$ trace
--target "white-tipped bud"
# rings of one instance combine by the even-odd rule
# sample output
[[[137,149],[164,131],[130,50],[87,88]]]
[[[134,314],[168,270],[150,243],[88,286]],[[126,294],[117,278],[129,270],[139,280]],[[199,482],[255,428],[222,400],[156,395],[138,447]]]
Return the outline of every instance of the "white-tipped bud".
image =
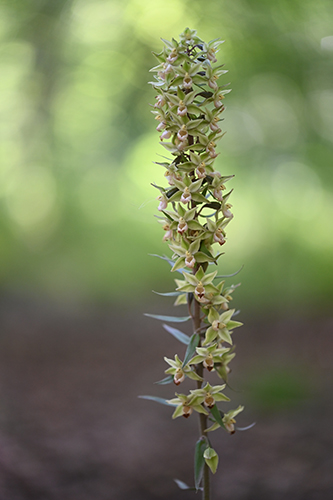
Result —
[[[156,199],[159,201],[160,201],[158,208],[159,211],[162,211],[166,209],[168,204],[168,203],[167,199],[163,196],[161,195]]]
[[[214,63],[217,62],[217,59],[215,55],[215,50],[216,49],[212,48],[210,49],[209,49],[207,53],[207,57],[210,61]]]
[[[196,262],[194,257],[191,253],[187,251],[186,253],[185,262],[186,267],[190,268],[194,268]]]
[[[221,187],[216,187],[218,188],[215,188],[213,192],[213,196],[219,201],[223,201],[223,196],[222,192]]]
[[[185,187],[184,191],[181,196],[180,201],[184,204],[186,204],[190,202],[191,200],[191,194],[188,187]]]
[[[230,209],[232,205],[230,204],[226,204],[224,208],[222,210],[223,215],[227,218],[232,218],[233,216],[232,212],[228,209]]]
[[[178,57],[178,55],[176,49],[174,48],[167,58],[167,61],[171,64],[173,64],[176,60]]]
[[[160,132],[165,129],[166,125],[167,124],[163,121],[161,122],[160,122],[158,126],[156,128],[157,131]]]
[[[218,87],[215,77],[212,78],[208,80],[208,85],[211,89],[216,90],[218,89]]]
[[[199,299],[203,299],[205,294],[205,289],[202,284],[203,283],[199,282],[195,289],[195,294],[198,298]]]
[[[218,320],[214,320],[212,324],[212,327],[214,331],[218,331],[220,327],[220,322]]]
[[[202,178],[206,177],[206,171],[205,164],[203,161],[196,169],[196,174],[198,178]]]
[[[157,101],[154,106],[156,108],[160,108],[164,106],[166,102],[163,96],[160,95],[156,97]]]
[[[225,423],[225,427],[227,431],[231,434],[234,434],[235,432],[235,428],[234,424],[234,420],[227,423]]]
[[[174,381],[175,385],[180,385],[185,379],[185,375],[182,369],[181,368],[177,368],[176,372],[174,376]]]
[[[183,80],[183,85],[185,89],[189,89],[191,88],[193,83],[192,79],[188,74],[187,72]]]
[[[184,405],[183,407],[183,411],[182,416],[186,418],[187,418],[192,414],[193,410],[194,409],[188,406]]]
[[[209,393],[207,393],[207,394],[204,401],[204,405],[209,408],[213,408],[215,404],[215,400],[213,396]]]
[[[177,231],[179,234],[183,234],[188,228],[188,226],[185,220],[181,217],[179,220],[178,226],[177,227]]]
[[[214,367],[214,364],[213,357],[210,353],[205,359],[203,362],[203,366],[209,371],[212,371]]]
[[[181,116],[185,116],[187,113],[187,108],[184,104],[183,101],[180,101],[179,105],[177,109],[177,115]]]
[[[171,136],[172,135],[170,131],[168,130],[164,130],[164,132],[162,133],[160,137],[161,141],[163,141],[163,139],[169,139]]]
[[[178,139],[182,142],[186,140],[187,140],[188,136],[188,131],[187,133],[186,127],[184,124],[181,129],[178,131],[177,135]]]
[[[215,232],[213,236],[214,241],[218,243],[222,246],[226,241],[224,236],[221,230],[218,228]]]

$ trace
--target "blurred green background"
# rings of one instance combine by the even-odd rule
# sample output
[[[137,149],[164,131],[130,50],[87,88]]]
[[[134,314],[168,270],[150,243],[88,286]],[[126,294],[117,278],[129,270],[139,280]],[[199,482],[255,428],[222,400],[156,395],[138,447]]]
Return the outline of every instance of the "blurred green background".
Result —
[[[1,141],[0,190],[1,207],[0,286],[3,291],[20,291],[59,298],[108,303],[150,297],[151,289],[165,291],[173,289],[173,281],[166,264],[147,255],[168,252],[161,229],[155,218],[157,193],[149,184],[163,179],[161,168],[153,164],[164,151],[160,145],[149,103],[154,102],[154,92],[147,83],[151,76],[148,71],[156,63],[150,51],[162,49],[160,38],[176,37],[187,26],[198,30],[198,35],[205,40],[221,37],[226,40],[217,56],[230,72],[223,79],[234,90],[227,96],[224,129],[228,132],[220,143],[217,167],[224,174],[234,174],[232,200],[235,218],[229,227],[225,258],[220,259],[221,272],[232,273],[245,264],[239,279],[243,285],[237,292],[237,305],[257,313],[263,308],[273,312],[326,310],[332,301],[333,139],[333,3],[329,0],[237,0],[229,1],[167,0],[30,0],[2,0],[0,4],[0,90]]]

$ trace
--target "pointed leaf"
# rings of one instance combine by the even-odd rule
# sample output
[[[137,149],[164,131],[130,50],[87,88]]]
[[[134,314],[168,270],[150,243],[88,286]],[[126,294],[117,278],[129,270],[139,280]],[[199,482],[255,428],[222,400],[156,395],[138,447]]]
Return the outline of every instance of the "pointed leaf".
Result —
[[[164,329],[170,333],[172,335],[178,340],[182,343],[186,345],[189,345],[190,341],[190,337],[179,330],[168,325],[164,324],[163,325]]]
[[[174,381],[174,377],[171,375],[159,381],[155,382],[155,384],[160,385],[165,385],[173,382]]]
[[[216,403],[213,408],[210,409],[211,414],[216,422],[222,427],[225,428],[220,411],[217,406]]]
[[[192,316],[181,317],[167,316],[161,315],[157,315],[146,313],[144,315],[149,317],[163,321],[172,322],[185,322],[192,318],[190,317]]]
[[[234,273],[227,275],[218,275],[217,278],[225,278],[232,277],[236,275],[243,269],[244,265],[242,265],[240,269]]]
[[[194,473],[195,487],[198,492],[202,478],[205,462],[205,460],[203,455],[208,446],[208,442],[207,442],[206,438],[202,437],[197,441],[195,448],[194,467]]]
[[[196,348],[199,344],[200,339],[200,335],[196,333],[194,334],[193,334],[191,338],[186,351],[182,367],[186,366],[186,365],[193,356],[196,351]]]
[[[166,399],[158,397],[146,395],[142,395],[144,396],[137,396],[141,399],[151,400],[164,405],[171,406],[178,406],[175,404],[169,403]]]
[[[182,481],[178,480],[179,479],[174,479],[174,481],[181,490],[185,490],[194,489],[192,488]]]
[[[163,296],[178,296],[182,294],[179,292],[169,292],[165,293],[157,292],[153,290],[152,291],[153,293]]]

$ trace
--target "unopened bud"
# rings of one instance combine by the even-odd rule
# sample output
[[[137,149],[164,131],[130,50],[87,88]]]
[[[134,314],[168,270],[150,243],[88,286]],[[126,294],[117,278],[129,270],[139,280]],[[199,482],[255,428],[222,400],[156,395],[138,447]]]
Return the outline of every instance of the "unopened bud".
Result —
[[[195,295],[200,299],[204,298],[205,293],[205,289],[202,284],[203,283],[199,282],[195,289]]]
[[[194,268],[196,262],[195,259],[191,253],[187,251],[186,253],[185,264],[186,266],[190,268]]]
[[[180,201],[184,204],[189,203],[191,200],[191,194],[188,187],[185,187],[184,191],[181,196]]]
[[[184,405],[183,408],[183,414],[182,412],[183,417],[187,418],[192,414],[193,410],[191,407]]]
[[[183,80],[183,85],[185,89],[190,89],[192,86],[192,79],[188,74],[187,72]]]
[[[188,226],[185,220],[181,217],[179,220],[178,227],[177,225],[177,230],[179,234],[183,234],[188,228]]]
[[[187,133],[186,127],[184,124],[181,129],[178,131],[177,136],[179,140],[183,142],[183,141],[187,140],[188,136],[188,131]]]
[[[208,393],[206,396],[204,401],[204,405],[208,407],[209,408],[213,408],[215,404],[215,400],[213,396],[212,395]]]
[[[212,371],[214,367],[214,362],[213,357],[210,353],[205,359],[203,362],[203,366],[209,371]]]
[[[174,376],[174,381],[175,385],[180,385],[185,379],[185,375],[182,369],[180,368],[178,368]]]

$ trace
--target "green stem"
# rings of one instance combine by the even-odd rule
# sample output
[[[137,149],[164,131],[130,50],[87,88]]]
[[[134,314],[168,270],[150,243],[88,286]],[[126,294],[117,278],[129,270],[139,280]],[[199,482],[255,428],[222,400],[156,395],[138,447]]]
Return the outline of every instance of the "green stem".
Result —
[[[202,500],[210,500],[210,481],[209,468],[205,462],[202,483],[203,487],[203,491]],[[201,327],[201,310],[199,302],[195,299],[194,301],[193,327],[194,332],[199,332]],[[200,413],[199,416],[199,420],[200,436],[205,437],[206,439],[207,420],[207,416]],[[199,376],[203,377],[203,366],[201,362],[197,367],[197,372]],[[201,388],[202,384],[199,380],[196,387]]]

